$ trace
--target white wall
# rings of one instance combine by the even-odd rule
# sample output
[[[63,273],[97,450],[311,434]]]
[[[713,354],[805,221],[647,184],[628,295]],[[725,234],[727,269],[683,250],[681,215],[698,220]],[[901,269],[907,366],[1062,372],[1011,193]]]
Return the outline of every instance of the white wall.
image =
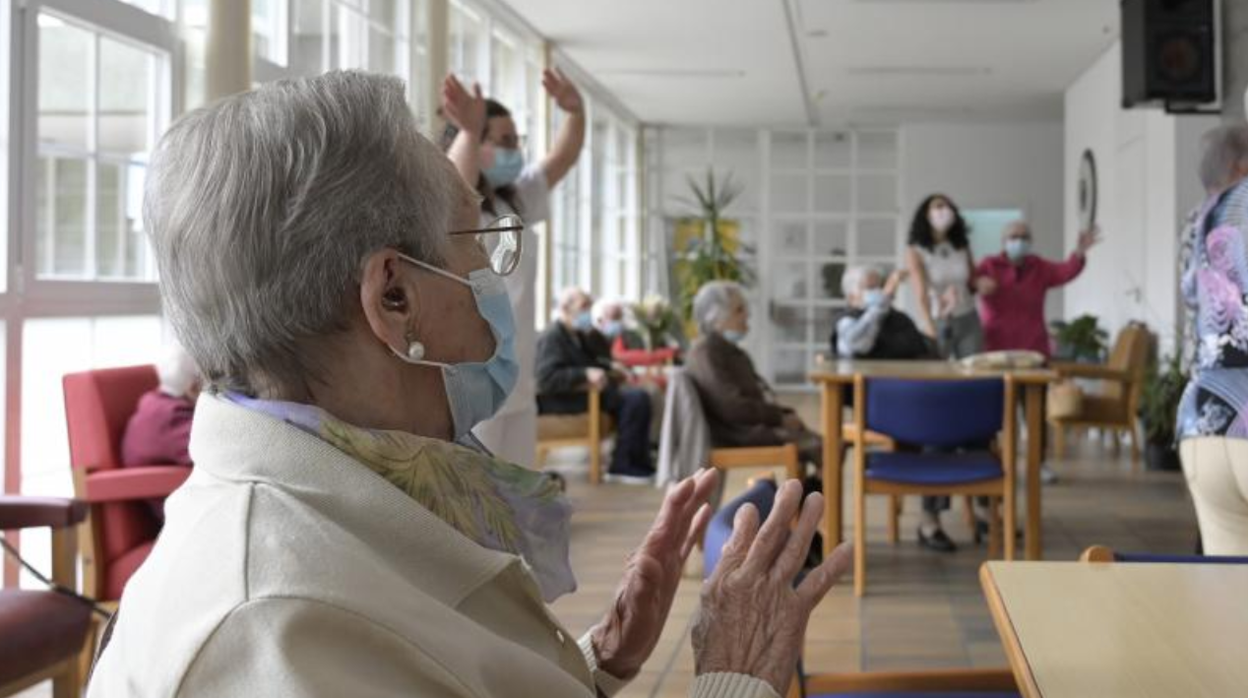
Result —
[[[1033,228],[1037,253],[1050,257],[1062,256],[1069,248],[1064,239],[1063,197],[1062,125],[1060,121],[910,124],[903,127],[902,187],[906,225],[920,201],[930,193],[946,193],[963,209],[1014,208],[1024,211]],[[1062,306],[1060,291],[1050,294],[1048,307],[1051,317],[1061,312]],[[911,298],[906,297],[906,308],[913,307]]]
[[[1158,110],[1122,110],[1121,105],[1121,51],[1115,44],[1071,84],[1065,95],[1065,121],[1064,170],[1071,175],[1066,179],[1064,213],[1067,248],[1073,247],[1079,229],[1074,172],[1085,149],[1091,149],[1097,161],[1099,193],[1098,220],[1106,241],[1091,253],[1087,271],[1069,287],[1065,302],[1066,316],[1094,313],[1112,333],[1131,320],[1145,321],[1161,338],[1164,350],[1171,348],[1178,321],[1177,284],[1177,236],[1184,215],[1202,199],[1195,171],[1199,136],[1217,123],[1214,117],[1171,117]]]

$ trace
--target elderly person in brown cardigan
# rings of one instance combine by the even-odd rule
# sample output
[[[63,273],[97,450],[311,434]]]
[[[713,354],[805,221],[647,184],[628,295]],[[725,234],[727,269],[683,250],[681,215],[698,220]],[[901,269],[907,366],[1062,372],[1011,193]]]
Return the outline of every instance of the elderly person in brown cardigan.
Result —
[[[752,359],[739,345],[749,331],[749,310],[742,286],[726,281],[713,281],[703,286],[694,298],[693,313],[701,335],[691,348],[687,358],[687,371],[697,387],[715,447],[764,446],[797,443],[803,460],[818,467],[821,462],[822,441],[819,435],[809,430],[792,409],[777,403],[771,388],[756,371]]]

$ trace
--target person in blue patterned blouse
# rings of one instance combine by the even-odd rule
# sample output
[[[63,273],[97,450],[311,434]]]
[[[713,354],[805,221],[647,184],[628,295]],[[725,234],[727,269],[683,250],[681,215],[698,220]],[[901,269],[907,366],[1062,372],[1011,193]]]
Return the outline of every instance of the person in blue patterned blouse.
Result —
[[[1218,127],[1203,136],[1200,175],[1209,196],[1199,212],[1184,245],[1189,250],[1182,280],[1182,295],[1187,306],[1195,344],[1191,378],[1179,407],[1177,429],[1183,466],[1195,505],[1205,552],[1214,555],[1248,555],[1248,240],[1248,123]]]

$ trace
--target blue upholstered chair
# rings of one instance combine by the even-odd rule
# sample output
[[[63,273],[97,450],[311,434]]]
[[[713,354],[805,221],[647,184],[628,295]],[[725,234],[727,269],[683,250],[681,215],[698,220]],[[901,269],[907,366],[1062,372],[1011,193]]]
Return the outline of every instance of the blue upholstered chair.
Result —
[[[855,384],[856,422],[899,443],[897,452],[868,452],[859,438],[855,443],[854,493],[855,511],[855,595],[864,595],[866,576],[866,495],[943,495],[988,496],[991,501],[989,558],[995,556],[1001,543],[999,505],[1004,502],[1006,530],[1014,531],[1014,417],[1009,407],[1014,404],[1014,385],[1003,379],[904,379],[859,377]],[[1014,536],[1005,536],[1005,558],[1014,558]]]
[[[806,674],[800,662],[787,698],[1018,698],[1016,682],[1009,669],[938,670],[918,672],[879,672],[844,674]],[[761,522],[770,514],[777,489],[776,482],[769,480],[759,480],[746,492],[724,505],[715,515],[709,525],[704,542],[704,575],[709,578],[720,560],[722,548],[731,536],[733,523],[737,510],[746,503],[751,503],[758,509]]]
[[[1084,562],[1158,563],[1187,564],[1230,564],[1234,565],[1243,564],[1248,565],[1248,556],[1219,556],[1134,553],[1124,553],[1115,551],[1105,546],[1098,545],[1087,548],[1081,555],[1080,560]]]

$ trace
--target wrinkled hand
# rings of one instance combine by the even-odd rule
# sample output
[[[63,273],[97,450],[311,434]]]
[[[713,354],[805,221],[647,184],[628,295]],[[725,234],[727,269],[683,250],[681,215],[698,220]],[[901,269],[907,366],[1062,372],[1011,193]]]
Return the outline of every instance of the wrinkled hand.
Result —
[[[578,89],[559,69],[548,69],[543,72],[542,83],[547,92],[561,110],[573,114],[583,113],[583,101]]]
[[[607,385],[608,379],[608,374],[604,369],[596,367],[591,367],[586,369],[586,381],[592,386],[601,389]]]
[[[471,94],[454,75],[448,75],[443,82],[442,95],[443,112],[446,119],[462,131],[466,132],[478,137],[485,131],[486,121],[486,104],[479,84],[474,82]]]
[[[818,492],[807,497],[797,525],[790,533],[789,524],[797,512],[803,495],[800,483],[792,479],[779,488],[771,514],[760,530],[757,509],[751,505],[741,506],[734,519],[733,534],[712,577],[703,585],[701,606],[692,635],[696,674],[723,672],[747,674],[768,682],[778,695],[785,695],[796,668],[810,613],[852,563],[851,546],[842,544],[795,588],[792,583],[804,560],[823,509],[823,498]]]
[[[695,476],[685,480],[669,491],[659,514],[641,546],[630,556],[612,608],[605,618],[590,632],[599,668],[620,679],[631,679],[649,657],[658,641],[670,610],[686,559],[697,542],[701,540],[712,513],[707,503],[717,485],[718,473],[713,469],[704,469]]]
[[[1091,229],[1083,231],[1079,234],[1076,251],[1079,255],[1086,255],[1087,251],[1100,242],[1102,239],[1099,226],[1096,226]]]
[[[976,277],[975,283],[977,293],[982,296],[989,296],[994,294],[998,289],[998,285],[995,279],[985,276]]]

